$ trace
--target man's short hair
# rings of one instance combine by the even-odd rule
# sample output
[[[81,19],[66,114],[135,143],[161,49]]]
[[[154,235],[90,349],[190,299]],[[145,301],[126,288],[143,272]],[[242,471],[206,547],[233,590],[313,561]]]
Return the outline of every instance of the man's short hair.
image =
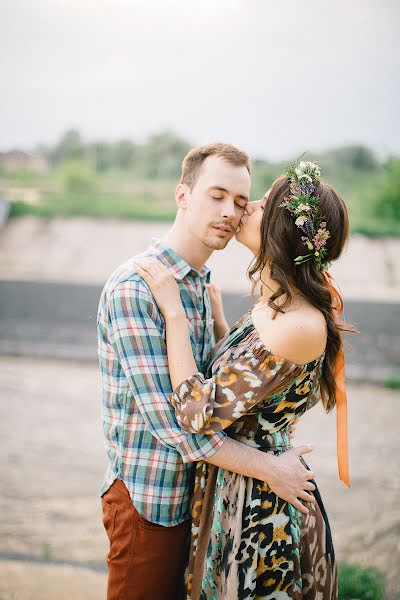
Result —
[[[180,183],[187,184],[191,190],[196,182],[200,172],[201,167],[205,160],[210,156],[216,156],[221,158],[233,166],[245,166],[250,174],[250,157],[243,151],[236,147],[230,144],[218,143],[209,144],[192,148],[184,158],[182,164],[182,173]]]

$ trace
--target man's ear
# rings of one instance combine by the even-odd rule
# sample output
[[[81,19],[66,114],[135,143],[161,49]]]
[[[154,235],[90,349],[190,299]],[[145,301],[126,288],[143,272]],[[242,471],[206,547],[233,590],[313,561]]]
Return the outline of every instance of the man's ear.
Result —
[[[190,190],[188,185],[186,184],[179,183],[176,188],[175,197],[178,208],[186,209],[189,201],[190,195]]]

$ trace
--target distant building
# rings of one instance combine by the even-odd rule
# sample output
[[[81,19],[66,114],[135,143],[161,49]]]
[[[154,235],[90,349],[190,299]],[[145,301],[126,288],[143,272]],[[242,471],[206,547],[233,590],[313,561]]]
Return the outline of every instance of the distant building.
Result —
[[[48,170],[48,162],[42,155],[16,150],[5,152],[0,152],[0,166],[9,171],[13,171],[21,169],[25,169],[37,172],[42,173]]]

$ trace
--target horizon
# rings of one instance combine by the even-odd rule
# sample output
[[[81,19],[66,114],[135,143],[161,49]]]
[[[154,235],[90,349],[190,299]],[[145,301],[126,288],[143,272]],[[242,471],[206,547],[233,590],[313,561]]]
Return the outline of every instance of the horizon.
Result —
[[[272,164],[276,164],[297,158],[303,154],[312,155],[323,155],[335,151],[341,151],[350,148],[362,148],[371,152],[378,162],[384,162],[390,158],[399,156],[400,152],[384,155],[380,155],[375,149],[368,145],[355,142],[352,142],[338,146],[322,147],[321,149],[309,150],[305,150],[296,155],[289,155],[278,158],[249,154],[252,161],[260,161]],[[54,148],[68,131],[79,131],[73,128],[69,128],[60,135],[53,143],[45,144],[38,142],[30,147],[16,147],[0,148],[0,155],[16,152],[22,152],[28,154],[46,156],[42,149],[49,150]],[[91,138],[87,137],[80,130],[79,132],[84,145],[88,145],[98,143],[113,144],[122,140],[126,140],[138,145],[146,145],[153,135],[167,134],[178,135],[175,131],[171,130],[164,130],[166,131],[152,132],[143,140],[139,141],[132,138],[123,138],[107,139],[103,137]],[[189,143],[189,141],[183,137],[179,136],[183,141]],[[222,141],[224,140],[210,140],[210,142]],[[194,147],[199,144],[194,144],[190,147]]]

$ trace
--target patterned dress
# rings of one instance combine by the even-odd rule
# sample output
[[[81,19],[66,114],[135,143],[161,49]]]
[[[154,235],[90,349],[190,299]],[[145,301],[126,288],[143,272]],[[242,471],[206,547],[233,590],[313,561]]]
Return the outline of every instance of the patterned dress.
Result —
[[[337,598],[337,573],[329,524],[318,490],[313,492],[317,502],[307,504],[310,513],[306,516],[273,493],[267,483],[203,463],[198,463],[195,473],[189,565],[187,571],[187,600],[332,600]],[[267,453],[279,454],[290,448],[289,427],[318,402],[322,367],[324,355],[306,365],[298,365],[270,352],[259,337],[249,310],[214,347],[206,377],[199,373],[181,383],[170,398],[181,426],[188,431],[210,434],[223,429],[234,439]]]

